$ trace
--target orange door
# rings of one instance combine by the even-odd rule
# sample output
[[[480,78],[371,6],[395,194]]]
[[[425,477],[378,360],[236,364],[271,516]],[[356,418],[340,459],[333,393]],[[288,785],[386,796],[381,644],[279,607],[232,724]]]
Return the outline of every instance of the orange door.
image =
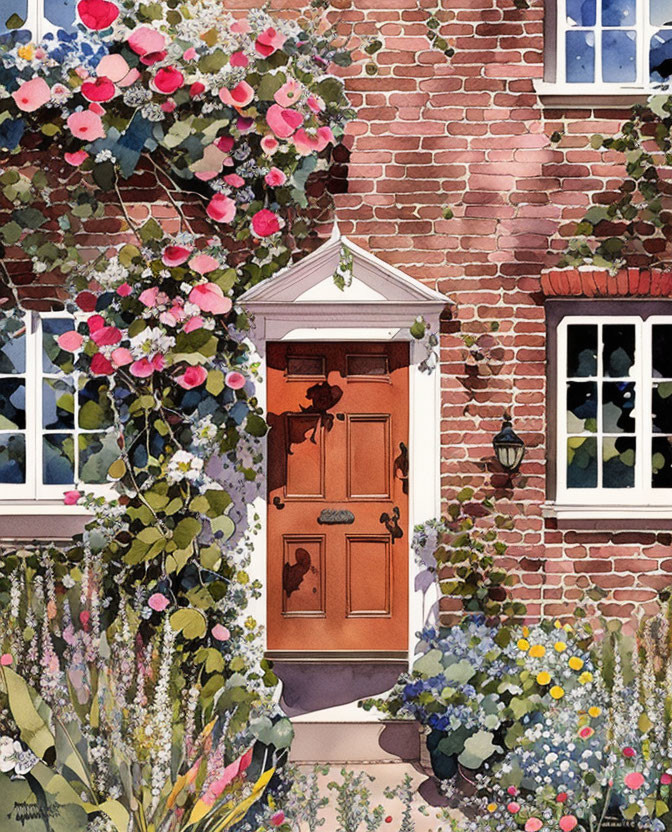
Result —
[[[357,343],[277,343],[268,345],[269,472],[268,477],[268,649],[278,651],[402,651],[407,649],[408,609],[408,343]]]

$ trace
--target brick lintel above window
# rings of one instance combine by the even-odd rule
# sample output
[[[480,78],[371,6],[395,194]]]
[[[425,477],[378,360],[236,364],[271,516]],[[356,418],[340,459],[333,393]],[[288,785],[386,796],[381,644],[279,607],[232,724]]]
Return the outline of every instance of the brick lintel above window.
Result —
[[[626,268],[613,273],[603,269],[593,269],[589,267],[554,269],[546,270],[541,277],[541,286],[543,294],[547,297],[619,298],[663,298],[672,297],[672,271],[655,269]]]

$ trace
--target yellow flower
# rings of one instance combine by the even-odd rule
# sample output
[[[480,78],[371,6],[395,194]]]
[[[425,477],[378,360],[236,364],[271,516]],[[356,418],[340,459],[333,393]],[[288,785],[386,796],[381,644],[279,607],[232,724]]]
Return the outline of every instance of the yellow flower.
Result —
[[[522,651],[527,651],[530,647],[529,643],[526,639],[520,638],[517,643],[517,647]]]
[[[560,629],[562,626],[561,622],[557,620],[554,623],[554,625],[556,629]]]
[[[591,718],[595,718],[601,715],[602,711],[601,707],[594,706],[590,708],[589,707],[588,713]]]
[[[568,623],[567,623],[563,625],[563,629],[567,632],[570,633],[574,631],[574,628]]]
[[[33,44],[29,43],[20,47],[17,51],[19,57],[25,60],[32,60],[35,53],[35,49]]]
[[[551,679],[551,675],[546,671],[542,671],[537,675],[536,680],[539,685],[546,685],[550,683]]]
[[[565,642],[561,641],[557,641],[554,645],[555,650],[559,653],[560,653],[564,652],[567,648],[567,644]]]
[[[584,664],[583,660],[578,657],[571,656],[568,661],[569,667],[573,670],[577,671],[581,670]]]
[[[524,636],[527,638],[529,635],[529,627],[525,626],[523,626],[522,629],[523,636]]]
[[[558,700],[564,696],[564,691],[562,687],[555,685],[550,689],[549,693],[554,699]]]
[[[537,658],[541,658],[545,656],[546,650],[544,646],[540,644],[536,644],[531,647],[529,651],[530,657]]]
[[[593,674],[588,671],[584,671],[579,677],[579,682],[582,684],[586,684],[592,682],[593,678]]]
[[[489,803],[487,806],[487,810],[492,813],[492,812],[496,811],[497,807],[497,804],[495,803]]]

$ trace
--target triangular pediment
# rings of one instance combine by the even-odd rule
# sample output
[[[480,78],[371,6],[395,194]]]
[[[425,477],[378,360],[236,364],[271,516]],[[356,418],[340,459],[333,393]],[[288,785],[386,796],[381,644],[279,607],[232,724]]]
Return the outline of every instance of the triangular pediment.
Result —
[[[388,303],[405,304],[412,308],[415,304],[443,306],[448,302],[447,298],[405,274],[336,232],[332,237],[316,250],[298,262],[286,267],[275,275],[247,291],[240,300],[245,307],[252,309],[258,305],[266,307],[289,304],[365,304],[379,305]],[[334,277],[344,256],[351,257],[352,266],[350,284],[341,289],[335,284]]]

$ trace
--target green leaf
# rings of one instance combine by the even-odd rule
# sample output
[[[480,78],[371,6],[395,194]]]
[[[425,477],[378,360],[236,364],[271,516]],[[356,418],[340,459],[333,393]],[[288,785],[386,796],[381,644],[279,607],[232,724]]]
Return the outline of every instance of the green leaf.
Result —
[[[275,73],[265,73],[262,78],[261,82],[257,88],[257,99],[264,101],[270,101],[274,99],[274,95],[282,86],[286,80],[286,76],[280,71]]]
[[[44,759],[46,754],[55,747],[55,738],[35,707],[34,700],[38,698],[36,693],[31,690],[23,679],[8,667],[1,667],[2,674],[11,713],[19,729],[21,738],[38,757]]]
[[[219,370],[209,370],[206,382],[206,390],[210,393],[215,396],[219,395],[225,387],[224,378],[224,374]]]
[[[230,495],[226,491],[209,489],[205,493],[205,498],[206,498],[211,511],[216,516],[221,515],[232,502]]]
[[[184,517],[177,525],[173,533],[173,540],[180,549],[186,548],[195,539],[202,529],[202,524],[195,517]]]
[[[150,217],[141,227],[138,232],[140,238],[145,244],[151,240],[161,240],[163,236],[162,230],[157,221]]]
[[[11,221],[0,228],[0,235],[2,235],[3,240],[6,245],[13,245],[20,239],[23,229],[17,222]]]
[[[416,660],[413,666],[413,671],[419,673],[428,678],[441,674],[444,669],[442,661],[443,655],[441,650],[437,649],[432,649]]]
[[[5,29],[12,30],[19,29],[23,26],[25,22],[23,18],[19,14],[14,13],[6,20],[5,25]]]
[[[481,730],[469,737],[465,742],[464,749],[458,758],[460,764],[469,769],[477,769],[490,757],[495,753],[501,751],[500,747],[493,744],[493,733]]]
[[[247,416],[245,428],[250,435],[257,437],[263,437],[266,433],[268,429],[267,424],[263,418],[256,414],[252,413]]]
[[[46,217],[42,212],[37,209],[28,207],[30,208],[24,208],[14,211],[12,215],[16,221],[23,227],[33,229],[37,229],[47,221]]]
[[[181,633],[188,640],[196,639],[205,636],[207,629],[207,623],[204,615],[198,610],[191,608],[183,608],[173,613],[170,617],[170,623],[174,630]]]

